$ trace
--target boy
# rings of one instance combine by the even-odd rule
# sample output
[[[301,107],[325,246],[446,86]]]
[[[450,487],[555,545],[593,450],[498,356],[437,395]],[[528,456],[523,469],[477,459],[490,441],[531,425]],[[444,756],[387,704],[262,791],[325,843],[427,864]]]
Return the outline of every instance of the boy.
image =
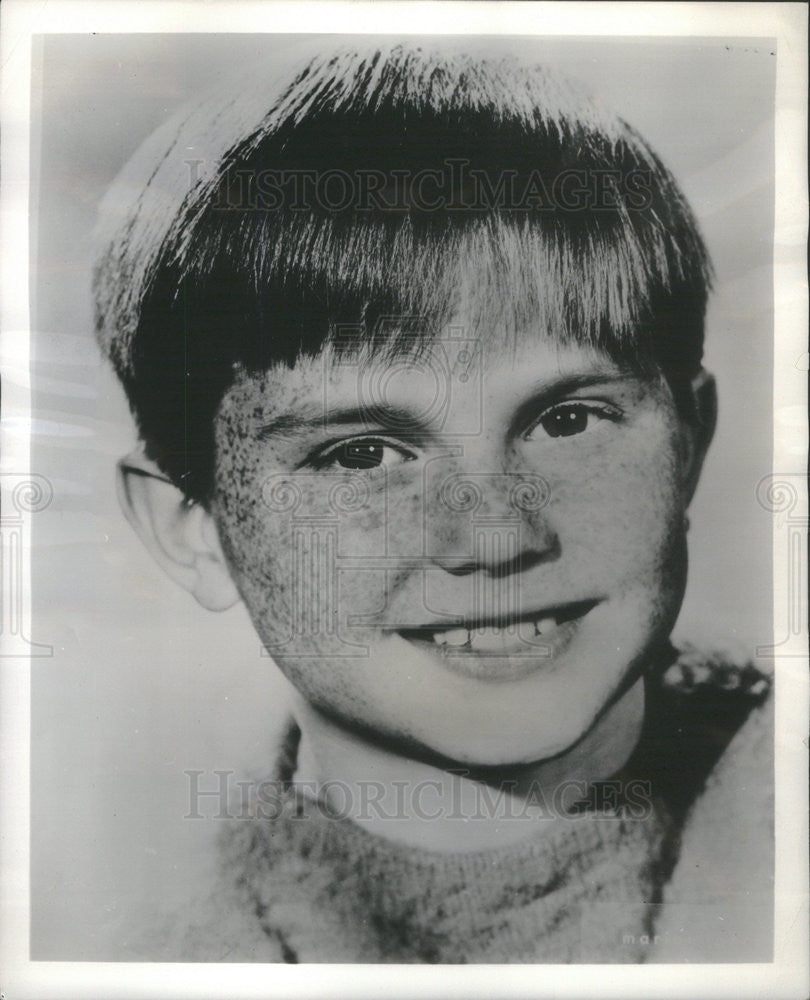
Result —
[[[639,136],[550,72],[513,60],[434,52],[420,44],[336,48],[270,80],[264,72],[185,113],[150,140],[113,188],[95,285],[99,336],[127,391],[143,445],[119,466],[120,493],[127,516],[162,566],[206,607],[219,611],[243,600],[263,643],[291,685],[292,722],[273,776],[223,842],[222,882],[208,907],[192,908],[145,958],[252,961],[627,962],[650,960],[766,960],[770,951],[767,683],[756,671],[669,647],[685,584],[687,511],[715,423],[714,382],[701,366],[709,264],[693,218],[672,178]]]

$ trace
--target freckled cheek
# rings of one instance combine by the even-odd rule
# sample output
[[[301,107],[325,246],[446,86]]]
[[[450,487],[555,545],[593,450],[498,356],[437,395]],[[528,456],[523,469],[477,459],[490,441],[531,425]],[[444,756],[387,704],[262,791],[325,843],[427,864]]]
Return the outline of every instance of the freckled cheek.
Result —
[[[306,519],[307,510],[281,513],[269,510],[265,504],[252,502],[248,506],[248,513],[235,527],[231,518],[226,529],[230,559],[252,615],[263,623],[262,631],[266,638],[289,630],[294,609],[303,600],[309,610],[323,618],[333,615],[341,630],[348,629],[351,616],[373,614],[383,608],[396,568],[386,567],[387,535],[392,527],[382,510],[371,504],[356,511],[342,512],[311,524]]]
[[[574,472],[563,479],[551,480],[550,502],[544,513],[559,537],[562,553],[569,566],[578,561],[596,579],[628,577],[639,579],[646,573],[655,574],[670,557],[682,515],[677,500],[678,492],[673,463],[662,461],[660,455],[650,455],[648,462],[640,461],[638,457],[590,466],[587,475]]]
[[[250,518],[237,532],[229,532],[227,548],[230,562],[239,588],[245,599],[252,616],[277,621],[283,626],[290,618],[290,610],[294,597],[296,567],[291,556],[290,537],[288,532],[275,528],[270,518],[266,524]]]
[[[287,622],[292,598],[294,569],[291,547],[290,518],[268,510],[261,493],[262,478],[254,468],[251,476],[230,475],[228,468],[222,466],[216,508],[216,521],[221,541],[234,579],[257,626],[260,620]],[[247,457],[240,469],[245,470],[250,467]]]
[[[424,505],[421,491],[412,487],[393,489],[386,495],[384,505],[379,497],[365,509],[349,515],[342,515],[339,524],[340,537],[339,550],[338,596],[341,621],[345,623],[349,614],[377,615],[388,605],[391,594],[397,591],[406,579],[418,570],[401,565],[401,560],[420,559],[423,554]]]
[[[419,558],[425,554],[426,534],[431,528],[431,512],[422,488],[411,484],[400,485],[393,482],[387,496],[386,525],[386,535],[389,555],[394,558],[399,557]]]

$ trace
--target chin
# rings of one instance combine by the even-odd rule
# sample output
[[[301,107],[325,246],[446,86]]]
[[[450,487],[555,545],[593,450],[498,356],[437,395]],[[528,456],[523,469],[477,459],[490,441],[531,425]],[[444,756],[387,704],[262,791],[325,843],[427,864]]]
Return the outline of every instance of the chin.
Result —
[[[447,745],[435,748],[435,752],[448,761],[468,767],[503,767],[528,765],[560,756],[580,741],[591,728],[591,724],[568,726],[554,733],[544,733],[542,741],[538,741],[538,733],[511,733],[508,738],[483,742],[478,740],[475,746]]]
[[[548,710],[532,710],[532,702],[526,693],[514,701],[523,703],[519,707],[506,705],[493,706],[491,698],[481,703],[476,713],[470,704],[467,712],[453,712],[453,726],[446,726],[439,737],[435,729],[429,733],[420,726],[410,742],[420,756],[439,757],[442,761],[469,767],[498,767],[527,765],[562,755],[587,736],[599,719],[605,703],[596,696],[591,704],[577,692],[576,705],[571,707],[571,699],[548,699]],[[568,707],[561,707],[567,701]]]

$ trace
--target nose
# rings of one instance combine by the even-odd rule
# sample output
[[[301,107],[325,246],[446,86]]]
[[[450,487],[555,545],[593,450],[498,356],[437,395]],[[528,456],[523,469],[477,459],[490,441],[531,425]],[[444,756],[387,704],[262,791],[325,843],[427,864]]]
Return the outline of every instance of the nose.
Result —
[[[436,495],[432,513],[433,529],[429,534],[430,555],[434,563],[453,576],[464,576],[479,572],[496,579],[522,573],[542,562],[555,559],[559,551],[559,540],[547,516],[549,489],[547,482],[538,475],[506,473],[452,473],[443,479]]]

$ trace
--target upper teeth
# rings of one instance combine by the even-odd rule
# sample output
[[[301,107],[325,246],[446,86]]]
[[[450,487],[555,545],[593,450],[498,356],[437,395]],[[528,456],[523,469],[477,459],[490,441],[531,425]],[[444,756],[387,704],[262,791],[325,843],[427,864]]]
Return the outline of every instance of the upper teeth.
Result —
[[[537,636],[547,635],[557,624],[553,617],[546,616],[534,621],[514,623],[504,627],[494,625],[480,626],[473,629],[457,628],[435,632],[432,637],[435,643],[452,647],[461,647],[469,644],[472,648],[490,646],[493,641],[502,642],[506,639],[518,638],[519,641],[530,642]]]
[[[467,643],[470,638],[470,633],[467,629],[461,628],[454,629],[434,634],[434,641],[440,644],[446,644],[452,646],[461,646]]]

